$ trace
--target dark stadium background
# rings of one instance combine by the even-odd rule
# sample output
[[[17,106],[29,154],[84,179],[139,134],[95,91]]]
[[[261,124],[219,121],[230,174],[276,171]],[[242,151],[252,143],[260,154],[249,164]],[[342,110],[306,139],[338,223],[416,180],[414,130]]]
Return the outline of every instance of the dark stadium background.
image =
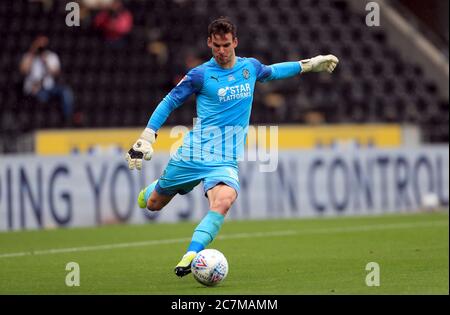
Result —
[[[231,17],[238,24],[239,40],[238,55],[255,57],[267,64],[310,57],[318,54],[333,53],[342,60],[332,80],[326,76],[310,76],[307,80],[301,77],[268,85],[260,85],[256,91],[252,119],[254,124],[288,124],[367,123],[382,122],[419,125],[425,143],[447,143],[449,138],[448,127],[448,82],[442,82],[447,67],[436,72],[432,61],[415,56],[409,47],[392,44],[393,30],[381,15],[381,27],[369,27],[365,25],[366,12],[363,6],[359,12],[351,8],[351,1],[341,0],[229,0],[154,0],[150,1],[132,0],[123,2],[134,18],[133,28],[120,48],[108,46],[91,25],[98,10],[85,8],[82,2],[81,26],[68,28],[65,23],[67,1],[46,1],[0,1],[0,153],[32,151],[32,143],[23,139],[37,129],[57,128],[143,127],[159,102],[191,66],[209,59],[210,52],[206,45],[206,27],[213,18],[223,15]],[[60,56],[62,67],[62,81],[73,89],[75,100],[75,113],[72,121],[65,123],[59,106],[53,100],[48,104],[39,104],[22,93],[22,76],[18,70],[20,59],[36,36],[46,34],[50,40],[50,49]],[[417,31],[429,40],[446,57],[448,68],[448,1],[400,1],[389,1]],[[171,115],[166,123],[191,125],[194,112],[194,98]]]

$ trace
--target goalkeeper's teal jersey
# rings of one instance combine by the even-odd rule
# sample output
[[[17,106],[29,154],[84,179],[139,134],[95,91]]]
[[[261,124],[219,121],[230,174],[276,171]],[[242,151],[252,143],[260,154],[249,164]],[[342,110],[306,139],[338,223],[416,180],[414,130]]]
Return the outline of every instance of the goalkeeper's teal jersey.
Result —
[[[287,62],[268,66],[261,64],[257,59],[236,57],[235,65],[229,69],[224,69],[212,58],[207,62],[191,70],[161,102],[152,115],[147,126],[157,132],[171,112],[181,105],[192,94],[196,94],[196,101],[197,119],[192,130],[185,135],[182,144],[173,158],[188,161],[199,161],[209,164],[223,163],[227,161],[234,163],[241,158],[244,152],[244,146],[249,124],[256,81],[262,82],[291,77],[301,72],[300,62]]]

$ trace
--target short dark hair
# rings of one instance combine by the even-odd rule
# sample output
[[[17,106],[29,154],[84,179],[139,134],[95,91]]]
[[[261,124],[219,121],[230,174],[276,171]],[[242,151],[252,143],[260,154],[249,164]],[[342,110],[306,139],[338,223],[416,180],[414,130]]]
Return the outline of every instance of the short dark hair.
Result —
[[[233,37],[233,39],[237,37],[237,29],[236,27],[231,21],[228,17],[223,17],[223,16],[211,22],[208,27],[208,37],[212,37],[212,35],[226,36],[224,35],[230,33],[231,33]]]

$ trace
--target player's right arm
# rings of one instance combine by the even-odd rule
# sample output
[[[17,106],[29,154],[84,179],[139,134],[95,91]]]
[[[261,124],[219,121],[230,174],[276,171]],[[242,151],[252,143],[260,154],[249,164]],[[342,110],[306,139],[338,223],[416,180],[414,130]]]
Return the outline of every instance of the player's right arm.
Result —
[[[200,91],[203,83],[203,72],[200,67],[198,67],[191,70],[171,91],[159,104],[151,116],[146,127],[138,139],[126,154],[126,158],[129,168],[132,169],[137,168],[139,171],[142,167],[142,159],[151,160],[153,153],[152,145],[155,143],[158,131],[167,119],[171,112],[182,105],[191,95]]]

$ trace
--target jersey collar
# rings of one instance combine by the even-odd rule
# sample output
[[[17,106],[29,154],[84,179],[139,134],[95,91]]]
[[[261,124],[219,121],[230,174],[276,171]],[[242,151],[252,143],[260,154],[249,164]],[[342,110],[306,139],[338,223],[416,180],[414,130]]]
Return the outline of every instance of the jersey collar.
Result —
[[[212,62],[213,65],[221,69],[222,70],[227,71],[234,70],[237,66],[237,65],[240,61],[241,58],[237,56],[235,56],[236,60],[235,59],[235,63],[232,68],[226,69],[221,67],[217,62],[214,57],[211,57],[210,62]]]

